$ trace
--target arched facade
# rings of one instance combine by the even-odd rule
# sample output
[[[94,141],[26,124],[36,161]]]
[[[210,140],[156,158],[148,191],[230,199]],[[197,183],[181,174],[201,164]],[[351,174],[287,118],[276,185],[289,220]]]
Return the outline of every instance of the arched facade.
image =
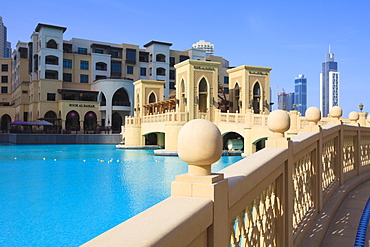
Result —
[[[79,131],[81,127],[80,126],[80,116],[78,112],[73,110],[69,112],[68,113],[66,117],[66,122],[65,126],[67,131]]]
[[[5,133],[9,131],[10,124],[11,120],[11,118],[8,114],[4,114],[3,116],[2,114],[0,121],[1,121],[0,125],[0,129],[2,133]]]

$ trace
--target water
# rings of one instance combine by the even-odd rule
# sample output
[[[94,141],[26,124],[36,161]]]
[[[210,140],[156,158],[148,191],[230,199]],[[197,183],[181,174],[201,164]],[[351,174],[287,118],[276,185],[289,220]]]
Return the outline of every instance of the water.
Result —
[[[0,246],[78,246],[170,196],[170,185],[177,174],[187,173],[187,164],[183,162],[177,157],[154,156],[152,150],[117,150],[114,145],[22,145],[0,144]],[[213,173],[241,159],[235,156],[225,156],[212,166]]]

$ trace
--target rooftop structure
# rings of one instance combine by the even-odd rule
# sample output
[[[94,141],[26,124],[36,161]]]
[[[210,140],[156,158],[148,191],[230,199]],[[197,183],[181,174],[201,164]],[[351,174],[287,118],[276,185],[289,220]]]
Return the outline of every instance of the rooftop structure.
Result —
[[[209,42],[204,41],[206,40],[201,40],[192,45],[192,47],[196,49],[205,50],[206,52],[206,56],[210,55],[214,55],[214,44],[213,44]]]

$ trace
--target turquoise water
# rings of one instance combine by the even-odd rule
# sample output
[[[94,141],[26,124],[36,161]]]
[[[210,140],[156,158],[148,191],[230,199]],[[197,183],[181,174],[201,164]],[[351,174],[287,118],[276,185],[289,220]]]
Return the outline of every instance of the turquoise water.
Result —
[[[168,157],[154,156],[152,150],[117,150],[114,145],[22,145],[0,144],[0,246],[76,246],[80,245],[170,196],[170,185],[177,174],[187,173],[187,164],[183,162],[177,157]],[[212,166],[213,173],[241,159],[234,156],[225,156]]]

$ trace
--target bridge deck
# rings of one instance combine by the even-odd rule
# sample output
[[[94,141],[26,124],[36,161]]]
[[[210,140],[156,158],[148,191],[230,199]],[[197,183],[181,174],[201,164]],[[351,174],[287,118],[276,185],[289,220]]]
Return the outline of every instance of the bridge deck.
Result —
[[[367,181],[359,186],[347,195],[346,199],[343,202],[331,222],[322,245],[323,246],[354,246],[356,235],[359,224],[363,211],[370,196],[370,181]],[[369,246],[370,236],[370,226],[367,230],[366,241],[365,246]]]

